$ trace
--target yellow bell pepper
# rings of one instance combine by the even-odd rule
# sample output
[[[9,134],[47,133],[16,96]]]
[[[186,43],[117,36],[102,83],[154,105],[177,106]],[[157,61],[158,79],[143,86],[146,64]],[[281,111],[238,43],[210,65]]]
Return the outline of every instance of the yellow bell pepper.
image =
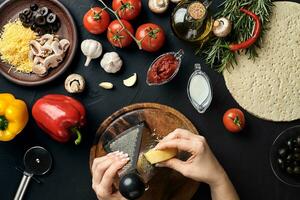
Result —
[[[27,107],[24,101],[15,98],[12,94],[4,93],[0,93],[0,141],[10,141],[24,129],[28,121],[29,117]]]

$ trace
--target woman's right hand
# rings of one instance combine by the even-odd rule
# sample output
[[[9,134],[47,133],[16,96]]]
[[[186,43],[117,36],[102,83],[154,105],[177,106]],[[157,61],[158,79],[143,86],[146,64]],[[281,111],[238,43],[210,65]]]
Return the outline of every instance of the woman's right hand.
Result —
[[[192,156],[186,161],[182,161],[178,159],[174,158],[164,162],[157,164],[157,167],[166,167],[171,168],[179,172],[185,176],[192,179],[200,182],[204,182],[212,186],[216,185],[223,179],[227,176],[224,170],[215,157],[203,136],[196,135],[187,130],[181,129],[177,129],[161,140],[155,148],[161,150],[166,149],[175,148],[181,151],[189,152]]]

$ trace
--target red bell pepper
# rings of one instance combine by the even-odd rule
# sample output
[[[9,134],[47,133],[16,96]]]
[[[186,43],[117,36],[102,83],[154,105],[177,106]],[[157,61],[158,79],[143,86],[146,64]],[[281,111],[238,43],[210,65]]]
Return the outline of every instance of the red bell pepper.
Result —
[[[81,134],[79,128],[85,125],[86,121],[86,112],[84,106],[78,101],[71,97],[63,95],[51,94],[52,95],[47,95],[37,100],[32,109],[32,114],[39,127],[47,133],[54,139],[60,142],[64,143],[70,140],[71,134],[76,134],[77,136],[75,143],[77,146],[81,141]]]

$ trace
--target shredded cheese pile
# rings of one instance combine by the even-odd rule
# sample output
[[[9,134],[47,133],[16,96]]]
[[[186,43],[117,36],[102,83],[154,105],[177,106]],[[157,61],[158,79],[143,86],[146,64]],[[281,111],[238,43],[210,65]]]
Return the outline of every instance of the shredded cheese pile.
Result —
[[[31,40],[35,40],[37,36],[35,32],[34,32],[29,28],[25,28],[19,20],[18,20],[7,23],[4,27],[1,34],[0,41],[0,57],[3,62],[9,64],[17,70],[24,73],[28,73],[32,72],[32,68],[33,64],[29,57],[29,53],[30,49],[29,44]]]

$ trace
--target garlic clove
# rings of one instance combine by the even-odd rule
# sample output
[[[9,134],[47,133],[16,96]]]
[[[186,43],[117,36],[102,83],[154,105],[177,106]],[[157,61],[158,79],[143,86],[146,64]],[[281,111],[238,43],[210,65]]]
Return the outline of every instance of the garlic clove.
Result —
[[[123,84],[127,87],[132,87],[137,81],[137,75],[135,72],[132,76],[124,80],[123,79]]]
[[[98,85],[104,89],[111,90],[109,89],[113,89],[114,85],[112,83],[108,82],[102,82]]]

